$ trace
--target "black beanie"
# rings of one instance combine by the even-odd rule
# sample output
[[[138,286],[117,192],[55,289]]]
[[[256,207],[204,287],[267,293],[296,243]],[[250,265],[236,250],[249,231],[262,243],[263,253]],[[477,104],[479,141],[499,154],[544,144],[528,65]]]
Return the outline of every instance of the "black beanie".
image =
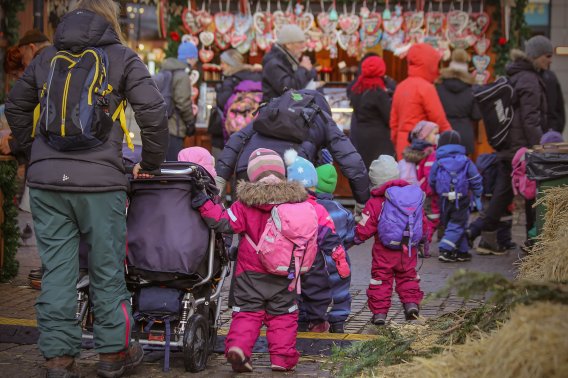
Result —
[[[444,132],[440,135],[438,143],[438,147],[450,144],[461,144],[461,139],[459,133],[453,130],[449,130],[449,131]]]

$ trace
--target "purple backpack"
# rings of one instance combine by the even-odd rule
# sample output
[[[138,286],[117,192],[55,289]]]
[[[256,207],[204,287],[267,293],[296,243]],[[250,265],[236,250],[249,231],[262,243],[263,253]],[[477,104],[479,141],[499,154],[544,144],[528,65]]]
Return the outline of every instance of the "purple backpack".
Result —
[[[437,160],[436,183],[436,193],[441,196],[447,197],[451,200],[457,199],[460,197],[467,196],[469,191],[469,183],[467,175],[469,160],[465,155],[453,155]],[[455,197],[452,195],[447,195],[450,193],[455,193]]]
[[[408,185],[403,187],[394,186],[387,189],[385,193],[385,198],[378,223],[378,233],[380,241],[385,247],[395,250],[402,250],[404,245],[408,245],[409,256],[412,247],[418,245],[422,238],[423,228],[423,203],[426,196],[419,186],[413,185]]]

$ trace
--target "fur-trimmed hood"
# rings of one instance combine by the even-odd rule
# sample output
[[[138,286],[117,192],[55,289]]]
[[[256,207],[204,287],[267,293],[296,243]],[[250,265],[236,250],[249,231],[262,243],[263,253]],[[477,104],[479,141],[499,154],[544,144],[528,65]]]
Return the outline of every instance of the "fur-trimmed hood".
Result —
[[[508,76],[512,76],[522,71],[530,71],[537,72],[535,68],[532,60],[522,51],[517,49],[513,49],[510,54],[511,61],[506,67],[506,73]]]
[[[432,151],[428,148],[424,150],[420,150],[412,149],[410,145],[404,149],[404,150],[402,155],[404,160],[407,162],[417,164],[429,155]]]
[[[449,68],[444,68],[440,70],[440,76],[437,82],[442,83],[449,79],[457,79],[466,84],[472,85],[475,81],[474,77],[469,73],[462,70],[452,68],[448,67]]]
[[[237,185],[237,196],[240,201],[247,206],[253,207],[257,207],[265,205],[276,205],[286,203],[299,203],[305,201],[308,197],[307,191],[300,183],[283,181],[279,183],[252,182],[240,181]]]

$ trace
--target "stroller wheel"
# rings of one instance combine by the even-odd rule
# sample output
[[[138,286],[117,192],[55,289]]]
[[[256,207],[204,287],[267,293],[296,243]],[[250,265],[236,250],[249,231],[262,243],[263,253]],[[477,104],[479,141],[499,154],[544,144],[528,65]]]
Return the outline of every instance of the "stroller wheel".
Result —
[[[184,363],[186,371],[194,373],[204,370],[206,367],[208,356],[209,327],[205,318],[199,314],[195,314],[190,317],[187,323],[186,329],[184,334],[183,345]]]

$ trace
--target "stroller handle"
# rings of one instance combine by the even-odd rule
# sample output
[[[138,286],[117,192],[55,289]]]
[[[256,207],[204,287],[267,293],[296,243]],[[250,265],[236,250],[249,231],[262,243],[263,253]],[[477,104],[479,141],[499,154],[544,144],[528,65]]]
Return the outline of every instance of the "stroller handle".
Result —
[[[183,169],[160,169],[161,174],[168,175],[183,175],[192,174],[195,170],[194,168],[190,167]]]

